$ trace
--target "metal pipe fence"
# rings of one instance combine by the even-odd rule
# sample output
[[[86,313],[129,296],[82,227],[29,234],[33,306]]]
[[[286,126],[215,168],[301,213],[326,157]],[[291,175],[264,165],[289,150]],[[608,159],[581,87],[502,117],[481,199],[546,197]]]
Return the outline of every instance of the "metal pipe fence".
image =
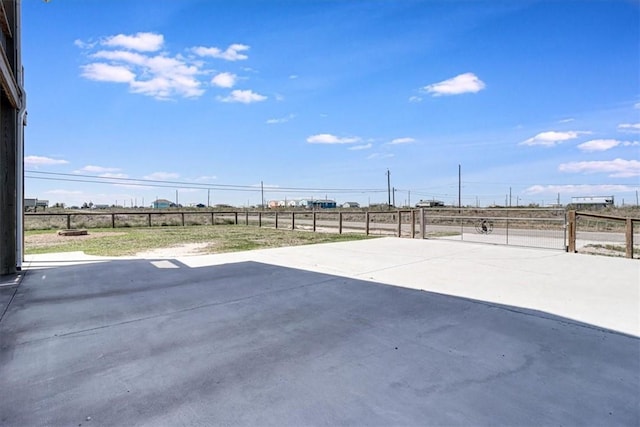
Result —
[[[587,252],[589,248],[619,250],[628,255],[629,251],[633,254],[633,242],[640,242],[639,228],[632,225],[640,219],[614,217],[580,212],[572,222],[564,209],[488,208],[422,208],[384,211],[352,210],[232,211],[208,211],[204,210],[182,211],[164,210],[140,211],[98,212],[91,211],[25,213],[25,229],[123,228],[131,227],[193,226],[239,225],[319,232],[348,233],[363,233],[368,235],[455,240],[480,243],[544,248],[573,251],[579,246],[582,252]],[[573,226],[574,235],[570,235]]]

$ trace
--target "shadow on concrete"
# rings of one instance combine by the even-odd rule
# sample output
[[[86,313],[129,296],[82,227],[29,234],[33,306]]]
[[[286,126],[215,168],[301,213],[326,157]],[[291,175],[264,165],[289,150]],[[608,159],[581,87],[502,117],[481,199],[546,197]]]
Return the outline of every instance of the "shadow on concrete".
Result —
[[[640,424],[640,339],[540,312],[306,271],[253,262],[190,268],[174,260],[153,264],[145,259],[30,270],[19,286],[0,325],[0,425],[14,425],[482,425],[590,425],[613,424],[636,425]]]

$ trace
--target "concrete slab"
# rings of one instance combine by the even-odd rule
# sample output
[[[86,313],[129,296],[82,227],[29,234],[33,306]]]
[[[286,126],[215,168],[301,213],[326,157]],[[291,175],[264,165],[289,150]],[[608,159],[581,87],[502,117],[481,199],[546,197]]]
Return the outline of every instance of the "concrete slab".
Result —
[[[640,339],[632,334],[608,329],[601,324],[615,324],[620,331],[633,330],[634,316],[613,314],[621,300],[638,294],[638,262],[555,252],[394,238],[366,241],[165,260],[173,267],[157,260],[103,260],[99,263],[47,267],[34,258],[29,269],[0,325],[0,425],[526,425],[638,425],[640,421]],[[575,320],[590,306],[598,313],[588,322]],[[610,294],[622,293],[608,297],[596,283],[604,277]],[[536,307],[547,306],[575,315],[563,316]],[[556,306],[544,301],[554,295],[565,302]],[[623,311],[638,305],[638,298],[621,306]],[[524,301],[520,306],[491,301]],[[470,299],[455,293],[483,296]],[[434,287],[438,293],[420,289]]]

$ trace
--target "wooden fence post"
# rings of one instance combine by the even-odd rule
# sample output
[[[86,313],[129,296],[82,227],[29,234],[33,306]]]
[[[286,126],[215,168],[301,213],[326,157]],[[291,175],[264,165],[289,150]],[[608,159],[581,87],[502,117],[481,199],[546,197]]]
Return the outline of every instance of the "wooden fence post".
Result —
[[[262,212],[260,212],[262,211],[258,212],[258,225],[260,229],[262,226]]]
[[[412,209],[411,212],[411,237],[412,239],[415,238],[415,225],[416,227],[415,220],[415,210]]]
[[[634,243],[633,228],[633,221],[631,218],[627,218],[626,221],[625,237],[626,247],[626,258],[633,258],[633,247]]]
[[[368,210],[365,214],[365,234],[368,236],[370,232],[370,215]]]
[[[249,210],[245,211],[245,225],[248,226],[249,224],[249,213],[248,211]]]
[[[420,234],[422,239],[425,239],[426,235],[426,229],[425,225],[426,221],[425,222],[424,208],[420,208]]]
[[[215,225],[215,221],[214,212],[211,212],[211,224],[212,226]]]
[[[112,221],[112,228],[115,228],[115,213],[112,213],[111,215],[112,219],[111,217]]]
[[[71,214],[67,214],[67,229],[71,229]]]
[[[275,214],[275,229],[278,229],[278,211],[276,211]]]
[[[397,226],[398,226],[397,231],[397,237],[401,237],[402,235],[402,231],[401,227],[402,223],[402,215],[400,210],[398,210],[397,213],[398,217],[398,221]]]
[[[313,221],[312,219],[313,225],[313,232],[316,232],[316,224],[317,220],[316,213],[314,210],[312,215],[313,219]]]
[[[184,228],[185,224],[185,214],[183,213],[181,213],[181,219],[182,225]]]
[[[148,226],[151,227],[152,227],[152,224],[151,213],[148,213]]]
[[[238,225],[238,213],[237,211],[233,214],[235,214],[235,225]]]
[[[568,217],[568,252],[575,253],[576,251],[576,211],[570,209]]]
[[[343,213],[341,212],[340,211],[338,215],[339,227],[339,234],[342,234],[343,226]]]
[[[295,213],[293,210],[291,213],[291,230],[295,230]]]

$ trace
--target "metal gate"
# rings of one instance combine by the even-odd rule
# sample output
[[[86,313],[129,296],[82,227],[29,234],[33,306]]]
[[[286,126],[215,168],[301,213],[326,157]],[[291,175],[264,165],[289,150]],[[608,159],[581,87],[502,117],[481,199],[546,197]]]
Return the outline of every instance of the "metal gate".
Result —
[[[499,208],[426,208],[421,210],[421,226],[424,230],[423,238],[430,238],[482,243],[566,250],[567,244],[566,224],[567,220],[565,209]]]

